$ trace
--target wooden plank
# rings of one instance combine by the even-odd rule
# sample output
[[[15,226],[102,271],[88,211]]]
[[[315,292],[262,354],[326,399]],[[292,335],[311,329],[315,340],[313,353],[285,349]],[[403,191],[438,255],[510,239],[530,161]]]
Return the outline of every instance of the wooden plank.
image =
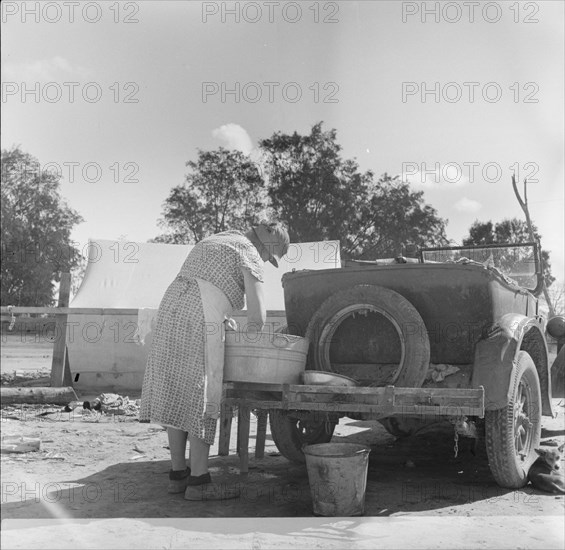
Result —
[[[408,396],[412,395],[431,396],[431,397],[438,396],[443,396],[449,394],[450,392],[454,395],[453,393],[455,388],[413,388],[395,387],[395,393],[397,396],[404,395]],[[481,390],[477,388],[458,388],[456,391],[462,395],[466,392],[476,392]]]
[[[387,386],[385,389],[384,395],[384,399],[388,406],[394,406],[396,401],[395,396],[395,388],[392,386]]]
[[[250,421],[250,408],[246,406],[239,407],[238,416],[238,444],[240,460],[240,473],[244,474],[248,472],[248,451],[249,443]]]
[[[284,407],[281,402],[273,401],[256,402],[232,397],[229,402],[234,405],[243,404],[251,409],[267,410],[274,409],[295,410],[312,412],[339,413],[357,412],[385,416],[418,416],[422,415],[433,416],[483,416],[484,406],[478,401],[455,407],[447,407],[420,405],[405,406],[401,405],[391,405],[387,403],[376,404],[329,402],[319,402],[289,401]]]
[[[282,398],[282,393],[278,392],[238,391],[226,389],[225,392],[225,397],[230,398],[243,399],[255,401],[259,401],[266,400],[264,401],[279,400],[279,402]]]
[[[393,410],[394,414],[400,416],[454,416],[478,416],[482,418],[484,414],[484,407],[479,403],[460,405],[456,408],[444,407],[422,406],[415,405],[412,407],[401,406],[403,407],[394,407]]]
[[[234,382],[225,382],[224,387],[229,390],[244,391],[269,391],[282,392],[283,388],[283,384],[263,383]]]
[[[55,336],[52,361],[51,374],[51,387],[63,387],[64,373],[65,367],[68,363],[66,359],[67,351],[66,343],[67,321],[68,317],[67,314],[61,314],[56,316],[55,325]],[[69,304],[71,281],[70,273],[62,273],[60,282],[58,308],[66,308]]]
[[[225,393],[226,397],[232,397],[254,399],[264,399],[268,400],[275,399],[282,399],[282,391],[269,391],[237,390],[225,388]]]
[[[290,386],[288,384],[284,384],[282,390],[282,399],[281,401],[282,409],[285,410],[288,408],[289,394],[289,390]]]
[[[245,403],[245,405],[255,409],[263,408],[265,410],[277,409],[306,411],[310,412],[339,413],[357,412],[385,416],[395,415],[398,416],[418,416],[422,415],[435,416],[476,416],[483,417],[484,407],[478,403],[463,405],[456,408],[451,408],[432,406],[415,405],[410,407],[402,406],[394,406],[384,403],[379,405],[371,404],[345,403],[336,402],[334,403],[311,403],[299,401],[289,401],[286,408],[279,402],[249,402],[245,400],[237,399],[232,399],[235,404]]]
[[[330,394],[337,395],[335,394],[372,395],[380,392],[384,392],[384,387],[370,387],[348,386],[309,385],[289,385],[288,388],[290,393],[310,393],[323,395],[324,394]]]
[[[72,387],[2,387],[0,390],[0,396],[2,405],[20,404],[50,404],[65,405],[73,401],[77,401],[78,397]]]
[[[406,407],[392,406],[385,404],[378,405],[372,404],[344,403],[318,403],[316,408],[313,408],[311,403],[306,403],[299,401],[289,401],[288,406],[288,410],[303,410],[342,413],[355,412],[387,416],[418,416],[422,415],[435,416],[481,416],[483,413],[483,408],[477,405],[473,406],[469,405],[452,409],[430,406],[418,406]]]
[[[341,413],[356,412],[386,416],[418,416],[422,415],[435,416],[477,416],[482,417],[484,411],[483,407],[477,404],[472,404],[461,406],[456,409],[431,406],[417,406],[407,407],[391,406],[387,404],[378,405],[349,403],[310,403],[298,401],[289,401],[287,407],[283,410],[292,410],[313,412],[336,413]],[[281,403],[275,402],[265,402],[261,403],[249,402],[234,398],[234,402],[241,403],[243,402],[252,408],[264,407],[265,410],[276,409],[283,409]]]
[[[264,410],[259,410],[257,413],[257,429],[256,438],[255,457],[259,459],[264,458],[264,450],[265,446],[267,425],[268,417],[268,411]]]
[[[483,396],[482,390],[457,390],[442,388],[442,394],[432,396],[425,394],[419,395],[416,389],[411,393],[399,392],[394,388],[376,388],[370,393],[329,393],[315,392],[289,391],[289,400],[307,402],[334,402],[381,405],[386,402],[400,407],[405,406],[409,407],[417,405],[438,406],[444,407],[449,406],[456,407],[467,404],[469,402],[474,403]]]
[[[238,397],[226,397],[223,402],[231,406],[236,406],[243,403],[243,404],[250,409],[259,409],[263,410],[274,409],[282,409],[284,404],[279,400],[260,400],[250,399]]]
[[[244,397],[245,393],[233,390],[226,401],[233,405],[244,403],[246,407],[257,409],[272,409],[318,411],[347,413],[348,412],[363,412],[368,414],[409,416],[420,415],[447,416],[484,416],[484,389],[421,388],[396,388],[392,386],[375,388],[338,388],[346,391],[336,392],[332,390],[328,393],[324,391],[327,387],[310,387],[308,391],[301,391],[308,386],[284,385],[281,400],[271,398],[262,400],[257,398],[256,392],[251,400]]]
[[[474,396],[478,395],[483,391],[479,388],[461,388],[457,389],[449,388],[408,388],[392,386],[369,387],[353,386],[302,385],[298,385],[294,384],[290,385],[266,383],[232,382],[225,382],[224,385],[226,389],[242,392],[248,391],[251,392],[261,391],[274,392],[282,392],[285,388],[292,393],[298,392],[303,393],[332,394],[372,395],[389,393],[394,394],[397,398],[400,396],[415,396],[429,398],[452,396]]]
[[[220,426],[219,445],[218,452],[219,456],[229,456],[229,447],[232,423],[234,407],[224,402],[220,419]]]
[[[357,387],[335,386],[301,385],[291,385],[287,387],[290,394],[298,394],[337,395],[380,396],[384,395],[388,392],[394,395],[396,400],[402,399],[408,402],[412,399],[427,400],[438,400],[449,398],[463,399],[467,397],[474,397],[482,394],[482,390],[475,388],[456,389],[450,388],[402,388],[393,386],[377,387]]]

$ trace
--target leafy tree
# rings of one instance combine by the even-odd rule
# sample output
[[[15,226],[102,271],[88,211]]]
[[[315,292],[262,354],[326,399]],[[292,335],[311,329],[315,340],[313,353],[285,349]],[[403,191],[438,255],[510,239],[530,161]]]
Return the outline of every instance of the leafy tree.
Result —
[[[303,242],[325,240],[340,240],[343,258],[371,259],[399,254],[403,244],[434,245],[445,239],[445,223],[431,206],[424,204],[422,192],[412,192],[407,184],[385,174],[376,183],[372,171],[361,173],[355,160],[342,158],[342,148],[337,142],[335,129],[324,131],[321,122],[313,126],[309,135],[276,133],[260,142],[266,172],[269,182],[268,192],[272,208],[277,217],[288,225],[291,241]]]
[[[337,143],[335,130],[323,133],[320,123],[313,127],[310,135],[304,136],[295,133],[291,135],[276,133],[270,138],[261,141],[260,146],[264,154],[264,162],[269,182],[269,196],[272,208],[278,217],[288,225],[291,241],[302,242],[341,238],[355,233],[358,225],[357,198],[366,197],[367,186],[373,175],[369,172],[363,174],[359,173],[357,164],[353,160],[343,161],[340,154],[341,148]]]
[[[256,164],[240,152],[221,148],[214,151],[198,151],[198,160],[186,162],[191,171],[183,184],[173,188],[164,204],[164,213],[158,225],[166,232],[152,241],[179,244],[194,243],[209,235],[226,230],[245,230],[252,224],[258,223],[264,214],[266,199],[263,179]]]
[[[370,189],[366,200],[357,204],[363,224],[358,231],[354,240],[345,244],[345,253],[354,258],[365,259],[395,256],[401,251],[404,245],[409,244],[420,247],[427,246],[441,246],[447,239],[445,233],[446,221],[438,216],[434,208],[424,203],[422,191],[412,192],[408,183],[403,183],[398,176],[392,177],[385,173],[379,179]]]
[[[492,221],[482,222],[476,220],[469,229],[469,236],[463,240],[463,246],[474,245],[479,245],[503,243],[518,243],[531,242],[527,222],[516,218],[511,219],[506,219],[494,225]],[[542,249],[541,254],[541,260],[545,283],[548,288],[555,279],[551,273],[550,255],[548,251]],[[534,224],[532,227],[536,240],[540,241],[541,237],[536,226]]]
[[[66,204],[59,192],[60,175],[51,172],[41,171],[38,160],[18,148],[1,151],[2,168],[1,207],[1,301],[2,305],[35,306],[48,306],[53,304],[55,283],[59,280],[59,272],[68,272],[77,265],[78,251],[73,247],[70,235],[74,226],[83,221],[82,217]]]

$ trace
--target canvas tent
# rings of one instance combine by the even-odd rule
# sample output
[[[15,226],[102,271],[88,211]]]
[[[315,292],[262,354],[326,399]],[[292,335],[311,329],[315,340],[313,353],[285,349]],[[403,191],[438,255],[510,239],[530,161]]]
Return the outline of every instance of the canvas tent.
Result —
[[[71,371],[75,387],[82,392],[118,391],[137,391],[141,388],[148,350],[151,344],[151,329],[161,297],[178,272],[192,245],[176,245],[90,239],[89,243],[88,262],[82,284],[69,307],[74,308],[101,308],[100,314],[70,314],[68,320],[67,341]],[[267,330],[275,330],[286,323],[284,312],[284,296],[281,279],[283,273],[294,270],[340,268],[339,240],[308,243],[292,243],[286,256],[281,259],[279,270],[269,263],[265,263],[265,296],[267,312]],[[240,324],[245,323],[245,313],[237,311],[235,318]]]

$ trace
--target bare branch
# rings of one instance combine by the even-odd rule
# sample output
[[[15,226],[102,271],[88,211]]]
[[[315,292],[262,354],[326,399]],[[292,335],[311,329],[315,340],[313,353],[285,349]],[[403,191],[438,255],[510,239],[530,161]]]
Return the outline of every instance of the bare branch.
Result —
[[[522,209],[524,210],[525,206],[525,205],[518,191],[516,181],[515,174],[513,174],[512,177],[512,184],[514,192],[519,203]]]
[[[525,215],[530,239],[533,243],[536,241],[527,204],[527,178],[524,179],[524,200],[522,200],[517,188],[515,174],[512,174],[512,184],[514,192]],[[550,298],[543,273],[543,264],[539,267],[542,271],[541,276],[544,281],[543,288],[544,296],[549,308],[549,316],[552,317],[555,315],[553,304]],[[541,243],[540,245],[540,257],[541,255]]]

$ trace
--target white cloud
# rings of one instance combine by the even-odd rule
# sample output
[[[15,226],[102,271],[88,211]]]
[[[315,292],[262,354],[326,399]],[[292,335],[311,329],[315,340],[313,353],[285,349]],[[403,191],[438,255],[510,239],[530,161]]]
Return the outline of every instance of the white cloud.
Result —
[[[62,77],[75,76],[84,79],[92,75],[92,71],[80,66],[74,66],[66,59],[60,56],[54,56],[53,58],[24,63],[5,63],[2,68],[3,78],[5,81],[26,82],[32,82],[39,81],[43,82],[56,81]]]
[[[225,148],[238,150],[247,155],[253,150],[253,143],[247,131],[240,125],[233,123],[228,123],[217,128],[212,131],[213,137],[224,142],[227,147]]]
[[[470,199],[465,196],[455,203],[454,207],[457,211],[462,212],[468,212],[473,213],[478,211],[483,208],[480,202]]]
[[[410,165],[410,170],[403,171],[400,175],[402,181],[410,183],[413,187],[426,188],[449,187],[461,187],[467,185],[470,181],[468,175],[468,167],[452,162],[441,165],[439,162],[429,166],[422,163],[419,167],[416,163],[405,163]],[[407,169],[407,166],[402,167]]]

